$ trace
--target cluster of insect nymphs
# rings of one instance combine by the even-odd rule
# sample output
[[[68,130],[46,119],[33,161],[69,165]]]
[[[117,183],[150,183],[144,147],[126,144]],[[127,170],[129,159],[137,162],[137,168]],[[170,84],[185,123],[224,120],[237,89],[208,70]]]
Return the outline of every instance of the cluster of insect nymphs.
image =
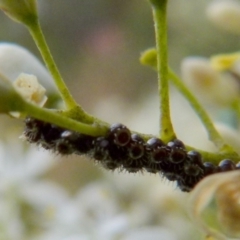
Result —
[[[182,141],[176,139],[165,144],[161,139],[153,137],[145,141],[140,135],[133,133],[125,126],[121,124],[113,124],[110,128],[106,136],[95,137],[87,135],[64,129],[55,125],[41,121],[29,117],[25,119],[25,127],[24,134],[27,140],[31,143],[35,143],[46,149],[52,150],[60,154],[76,154],[81,155],[85,154],[99,163],[107,169],[112,170],[118,169],[127,171],[133,173],[144,170],[151,173],[160,173],[170,181],[176,181],[179,188],[183,191],[190,191],[201,179],[210,174],[226,171],[234,170],[240,168],[240,164],[236,164],[229,159],[224,159],[216,166],[209,162],[204,162],[200,153],[196,151],[187,151]]]

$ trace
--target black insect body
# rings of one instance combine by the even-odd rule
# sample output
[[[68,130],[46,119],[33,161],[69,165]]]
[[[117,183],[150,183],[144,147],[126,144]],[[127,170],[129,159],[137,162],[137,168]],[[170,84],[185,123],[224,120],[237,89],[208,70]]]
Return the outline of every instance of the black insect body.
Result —
[[[146,167],[145,168],[148,172],[152,173],[156,173],[162,171],[162,167],[166,164],[169,158],[170,154],[170,150],[160,139],[156,138],[152,138],[148,140],[146,144],[146,149],[148,156],[148,162]]]
[[[179,179],[177,179],[177,183],[179,187],[182,191],[189,191],[204,177],[205,173],[205,171],[201,156],[197,151],[191,151],[187,153],[186,159],[184,162],[184,164],[182,172]]]
[[[109,152],[110,143],[109,140],[104,137],[97,137],[93,142],[94,149],[93,150],[91,154],[93,158],[99,161],[106,161],[111,159]]]
[[[178,180],[183,174],[183,169],[185,164],[187,160],[187,152],[185,148],[185,145],[179,139],[175,139],[175,140],[168,143],[167,146],[169,153],[168,159],[163,162],[162,167],[163,174],[167,179],[171,181]]]
[[[32,143],[38,143],[38,142],[41,138],[41,133],[42,127],[44,124],[44,122],[31,118],[26,118],[25,121],[25,125],[24,134],[29,142]]]
[[[88,154],[92,151],[94,147],[94,143],[95,137],[94,137],[87,135],[79,133],[73,132],[72,131],[72,135],[68,137],[68,141],[72,144],[74,151],[74,153],[79,155]]]
[[[236,166],[232,160],[228,159],[225,159],[221,161],[218,165],[219,170],[222,172],[233,170],[237,169],[236,168]]]
[[[155,137],[151,138],[146,141],[138,134],[132,133],[127,127],[122,124],[118,123],[111,125],[108,133],[104,136],[95,137],[65,129],[52,124],[29,117],[25,119],[25,125],[24,134],[27,140],[31,143],[35,143],[46,149],[51,150],[57,153],[66,155],[73,154],[81,155],[85,154],[98,163],[107,169],[112,170],[118,169],[133,173],[146,170],[151,173],[159,173],[171,181],[176,181],[179,188],[183,191],[191,191],[194,186],[202,179],[207,176],[215,173],[240,169],[240,163],[236,164],[230,159],[224,159],[216,166],[209,162],[204,162],[200,153],[196,151],[191,151],[187,152],[186,148],[183,142],[178,139],[172,140],[166,144],[160,139]]]
[[[181,140],[175,139],[175,140],[168,143],[167,145],[171,150],[169,161],[173,163],[174,164],[178,164],[182,162],[186,159],[187,154],[186,151],[185,146]]]
[[[120,167],[121,163],[115,158],[112,158],[112,155],[111,144],[108,138],[104,137],[97,137],[97,138],[93,140],[93,150],[89,152],[91,153],[89,155],[99,163],[101,163],[101,165],[110,170],[115,170],[115,169]]]
[[[219,172],[218,166],[217,168],[214,164],[213,164],[210,162],[205,162],[203,163],[204,167],[204,175],[206,176]]]
[[[144,167],[147,163],[148,161],[146,152],[145,147],[145,143],[143,139],[140,135],[136,134],[132,134],[131,137],[131,138],[126,148],[127,150],[127,158],[123,162],[122,167],[123,165],[123,169],[125,169],[129,172],[133,173],[135,172],[142,171]]]
[[[41,133],[42,147],[44,147],[46,149],[54,149],[57,141],[59,141],[60,138],[61,140],[61,137],[60,137],[63,130],[63,129],[51,124],[47,123],[42,126]],[[58,149],[55,150],[58,151]]]
[[[109,139],[113,141],[113,143],[120,147],[127,146],[131,139],[131,133],[129,129],[125,126],[119,123],[118,123],[111,125],[110,130]]]

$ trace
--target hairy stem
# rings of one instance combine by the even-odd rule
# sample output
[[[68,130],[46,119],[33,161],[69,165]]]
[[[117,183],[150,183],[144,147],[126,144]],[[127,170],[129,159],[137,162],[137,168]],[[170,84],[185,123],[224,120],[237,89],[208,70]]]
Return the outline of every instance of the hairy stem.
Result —
[[[173,128],[170,115],[169,95],[168,76],[168,57],[167,34],[167,0],[163,0],[159,1],[153,0],[149,2],[152,2],[153,15],[155,26],[156,43],[157,55],[157,60],[158,82],[158,88],[160,100],[160,110],[161,114],[160,119],[160,135],[163,141],[168,141],[176,137]]]
[[[73,98],[64,82],[58,69],[55,63],[47,44],[44,36],[41,29],[40,25],[38,21],[35,21],[28,25],[28,27],[29,31],[33,38],[40,52],[47,67],[51,74],[60,93],[66,105],[67,109],[69,109],[73,108],[78,105],[77,104]]]
[[[216,146],[219,150],[221,152],[235,153],[235,152],[232,147],[225,143],[225,142],[214,126],[211,119],[210,118],[204,109],[195,97],[183,83],[179,77],[170,69],[168,70],[169,78],[187,100],[201,120],[206,129],[208,133],[209,138]]]
[[[43,121],[54,124],[60,127],[61,127],[81,133],[93,136],[105,136],[108,130],[108,127],[103,125],[103,124],[99,125],[95,124],[95,125],[86,124],[81,122],[79,122],[70,118],[66,117],[55,111],[56,112],[47,109],[41,108],[38,107],[30,103],[25,102],[25,104],[23,110],[25,112],[30,116]]]

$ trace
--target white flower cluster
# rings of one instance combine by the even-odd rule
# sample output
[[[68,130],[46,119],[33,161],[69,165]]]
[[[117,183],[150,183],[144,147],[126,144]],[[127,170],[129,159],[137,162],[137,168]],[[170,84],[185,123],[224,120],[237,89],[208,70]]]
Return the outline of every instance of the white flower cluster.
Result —
[[[0,218],[0,226],[1,230],[0,235],[0,239],[7,239],[11,240],[20,239],[27,239],[26,237],[29,230],[28,228],[28,224],[39,225],[39,228],[43,222],[37,223],[46,219],[41,208],[46,208],[45,203],[49,206],[56,205],[56,201],[52,201],[50,197],[46,203],[46,196],[58,198],[60,194],[57,187],[44,181],[39,181],[38,179],[53,163],[49,155],[45,152],[40,151],[36,152],[36,149],[31,149],[33,148],[26,149],[17,138],[15,139],[11,138],[6,142],[0,141],[0,207],[1,211]]]
[[[11,143],[0,142],[0,207],[1,211],[0,220],[0,239],[17,240],[80,240],[103,239],[107,240],[120,239],[125,240],[146,239],[177,240],[190,239],[194,229],[190,224],[183,210],[185,203],[186,196],[173,188],[160,181],[159,177],[139,176],[133,176],[122,174],[106,174],[101,180],[87,184],[73,196],[69,195],[66,190],[50,181],[44,180],[43,176],[56,161],[52,160],[52,156],[46,152],[26,147],[17,142],[10,139]]]

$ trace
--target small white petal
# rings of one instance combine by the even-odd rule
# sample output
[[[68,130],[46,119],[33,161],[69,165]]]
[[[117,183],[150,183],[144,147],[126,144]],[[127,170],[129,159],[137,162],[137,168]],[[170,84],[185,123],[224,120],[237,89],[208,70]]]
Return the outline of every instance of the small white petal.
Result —
[[[8,79],[3,75],[0,72],[0,113],[7,113],[12,110],[22,110],[22,105],[24,101],[20,95],[20,94],[17,93],[9,79]]]
[[[209,4],[209,5],[207,9],[207,15],[210,20],[219,27],[223,29],[233,33],[240,34],[240,5],[239,1],[233,0],[226,0],[228,1],[220,0],[216,0]]]
[[[47,209],[45,210],[52,208],[54,212],[59,208],[63,207],[67,202],[69,199],[68,200],[68,195],[63,188],[52,182],[44,181],[43,180],[38,182],[37,181],[33,181],[29,182],[24,186],[23,185],[21,193],[23,198],[24,197],[25,201],[39,209]]]
[[[240,175],[239,171],[231,171],[222,173],[214,174],[203,179],[194,189],[191,193],[190,198],[189,212],[193,221],[208,235],[212,236],[220,240],[227,240],[226,234],[230,237],[240,237],[239,225],[240,223],[240,212],[239,201],[240,197],[239,188],[239,183]],[[214,228],[205,222],[203,217],[203,213],[206,213],[208,210],[215,213],[218,224],[215,224]],[[216,226],[219,226],[219,229],[215,229]]]
[[[183,79],[187,85],[193,92],[196,96],[202,100],[205,104],[209,104],[226,105],[231,104],[238,96],[238,83],[231,76],[222,74],[213,69],[210,63],[209,59],[205,58],[197,57],[188,57],[182,61],[181,67],[182,75]]]
[[[127,233],[125,237],[122,238],[122,240],[151,240],[149,239],[154,240],[178,240],[178,237],[169,230],[166,229],[161,227],[141,227],[143,228],[136,229],[132,231]]]
[[[231,146],[235,149],[234,150],[240,154],[240,143],[239,132],[235,129],[231,128],[228,126],[224,124],[218,123],[216,123],[215,126],[218,131],[221,135],[225,141],[226,142]]]

